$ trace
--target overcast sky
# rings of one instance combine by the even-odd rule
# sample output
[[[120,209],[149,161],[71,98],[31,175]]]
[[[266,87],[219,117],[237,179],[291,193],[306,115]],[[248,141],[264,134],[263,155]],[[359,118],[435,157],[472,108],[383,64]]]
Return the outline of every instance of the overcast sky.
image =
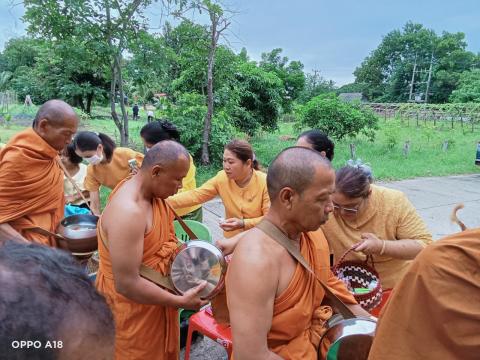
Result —
[[[317,68],[325,78],[333,80],[339,85],[354,81],[352,73],[361,62],[381,41],[382,37],[392,30],[401,28],[409,20],[420,23],[438,32],[465,32],[468,45],[468,49],[476,53],[480,52],[480,0],[298,0],[294,1],[280,0],[228,0],[229,6],[237,11],[229,37],[232,46],[238,51],[244,46],[253,60],[259,60],[261,53],[279,47],[284,49],[284,55],[293,60],[300,60],[305,66],[306,72]],[[25,34],[24,26],[20,18],[23,14],[22,6],[10,7],[11,0],[0,0],[0,50],[9,38]],[[148,11],[148,16],[158,19],[158,10],[153,8]]]

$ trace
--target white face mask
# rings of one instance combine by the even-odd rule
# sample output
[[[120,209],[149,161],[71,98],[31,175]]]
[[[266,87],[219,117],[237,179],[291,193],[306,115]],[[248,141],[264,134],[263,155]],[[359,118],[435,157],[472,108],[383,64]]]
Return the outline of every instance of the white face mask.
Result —
[[[151,148],[146,147],[146,149],[145,147],[146,152],[150,151]]]
[[[90,163],[90,164],[95,165],[99,164],[103,159],[103,155],[101,156],[94,154],[93,156],[89,157],[85,157],[85,160]]]

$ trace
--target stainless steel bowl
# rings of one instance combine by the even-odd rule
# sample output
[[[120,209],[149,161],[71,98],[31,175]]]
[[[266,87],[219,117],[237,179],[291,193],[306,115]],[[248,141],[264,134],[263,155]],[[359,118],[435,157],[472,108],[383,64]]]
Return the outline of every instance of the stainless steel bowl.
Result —
[[[375,332],[376,324],[374,320],[366,318],[361,318],[345,319],[341,318],[331,324],[329,321],[329,327],[321,339],[320,344],[325,343],[330,344],[326,359],[349,360],[366,360],[368,356]]]
[[[192,240],[183,245],[174,259],[171,268],[170,274],[172,282],[175,288],[179,293],[183,294],[190,289],[199,285],[202,281],[206,281],[207,285],[200,293],[200,298],[209,299],[215,296],[222,288],[224,284],[224,278],[227,267],[227,264],[221,251],[215,246],[208,242],[200,240]]]
[[[74,215],[64,218],[59,225],[56,232],[61,235],[64,239],[57,239],[60,248],[69,250],[73,253],[87,253],[95,251],[98,247],[96,229],[97,227],[98,217],[93,215],[86,214]]]

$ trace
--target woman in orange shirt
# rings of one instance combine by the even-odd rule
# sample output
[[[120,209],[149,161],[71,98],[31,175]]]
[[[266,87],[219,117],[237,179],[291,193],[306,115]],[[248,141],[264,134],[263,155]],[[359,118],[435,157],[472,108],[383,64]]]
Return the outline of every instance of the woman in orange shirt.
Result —
[[[219,224],[224,231],[224,236],[229,238],[256,225],[268,211],[270,204],[266,183],[266,174],[260,171],[258,162],[255,158],[252,147],[246,140],[233,140],[225,146],[223,157],[223,170],[219,171],[216,176],[209,180],[200,187],[196,189],[177,194],[169,198],[170,204],[175,208],[181,208],[201,204],[217,196],[221,198],[225,207],[226,219]]]
[[[96,215],[100,215],[100,200],[99,191],[101,186],[105,186],[113,190],[119,182],[131,174],[130,160],[135,160],[137,165],[140,166],[143,159],[144,155],[131,149],[122,147],[117,147],[114,141],[106,134],[87,131],[77,133],[73,141],[77,155],[85,159],[89,164],[87,168],[87,174],[84,183],[84,189],[90,192],[91,210]]]

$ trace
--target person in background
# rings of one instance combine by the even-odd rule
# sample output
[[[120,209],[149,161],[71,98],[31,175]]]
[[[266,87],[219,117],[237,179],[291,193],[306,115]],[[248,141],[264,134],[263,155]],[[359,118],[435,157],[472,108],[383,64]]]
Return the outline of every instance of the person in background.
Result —
[[[151,147],[161,141],[168,140],[173,140],[179,142],[180,138],[180,133],[174,124],[164,120],[165,121],[154,121],[145,125],[141,130],[140,134],[147,152],[149,151]],[[184,219],[188,219],[202,222],[203,218],[202,210],[202,206],[200,204],[184,208],[175,208],[178,215]],[[196,168],[194,164],[192,156],[190,154],[190,167],[188,173],[182,181],[182,187],[179,191],[179,193],[191,190],[196,189]]]
[[[1,358],[5,360],[38,359],[60,359],[77,360],[86,359],[113,360],[115,331],[114,319],[105,299],[98,293],[83,270],[69,254],[46,246],[9,240],[0,241],[0,344]],[[21,347],[20,341],[31,341],[33,345]]]
[[[149,122],[149,123],[153,121],[154,121],[154,112],[152,110],[148,110],[147,115],[147,122]]]
[[[133,107],[132,106],[133,120],[138,120],[139,118],[139,108],[138,104],[135,103]]]
[[[31,230],[37,226],[54,233],[64,214],[64,205],[63,172],[60,167],[58,153],[64,149],[71,141],[72,137],[77,131],[79,119],[72,107],[60,100],[49,100],[39,108],[31,128],[26,129],[13,136],[7,144],[0,152],[0,230],[8,233],[12,236],[56,247],[56,241],[53,237],[40,234]]]
[[[67,145],[61,156],[61,160],[70,176],[75,182],[88,202],[89,196],[89,192],[84,187],[84,181],[87,174],[87,166],[82,163],[82,158],[76,154],[74,145],[72,144]],[[64,183],[65,201],[67,205],[79,207],[88,209],[88,205],[79,194],[77,190],[66,176],[64,176]]]
[[[334,144],[331,139],[329,139],[327,135],[320,131],[315,129],[314,129],[303,132],[298,138],[297,141],[296,146],[306,147],[317,151],[324,157],[333,162],[334,152]]]
[[[351,253],[350,260],[365,261],[365,255],[373,255],[374,262],[384,289],[391,289],[403,277],[411,262],[423,248],[432,242],[432,236],[414,207],[402,192],[373,184],[373,176],[370,168],[363,164],[354,164],[340,168],[336,173],[335,192],[332,197],[334,211],[332,216],[322,228],[337,261],[349,249],[354,247],[355,252]]]
[[[132,170],[129,164],[129,160],[136,160],[137,166],[141,165],[144,155],[131,149],[122,147],[117,147],[114,141],[106,134],[87,131],[80,131],[75,137],[73,141],[76,154],[89,162],[87,169],[87,174],[85,178],[84,185],[85,190],[90,191],[91,209],[95,215],[100,215],[100,187],[104,186],[110,189],[114,189],[119,182],[129,176]]]
[[[222,199],[225,209],[225,220],[220,223],[220,227],[224,230],[224,236],[229,238],[239,233],[254,227],[267,212],[270,206],[270,201],[266,184],[266,174],[259,170],[259,164],[255,157],[252,147],[246,140],[233,140],[225,146],[223,157],[223,170],[219,171],[216,176],[210,179],[199,188],[181,193],[167,199],[174,208],[181,208],[201,204],[218,196]]]

